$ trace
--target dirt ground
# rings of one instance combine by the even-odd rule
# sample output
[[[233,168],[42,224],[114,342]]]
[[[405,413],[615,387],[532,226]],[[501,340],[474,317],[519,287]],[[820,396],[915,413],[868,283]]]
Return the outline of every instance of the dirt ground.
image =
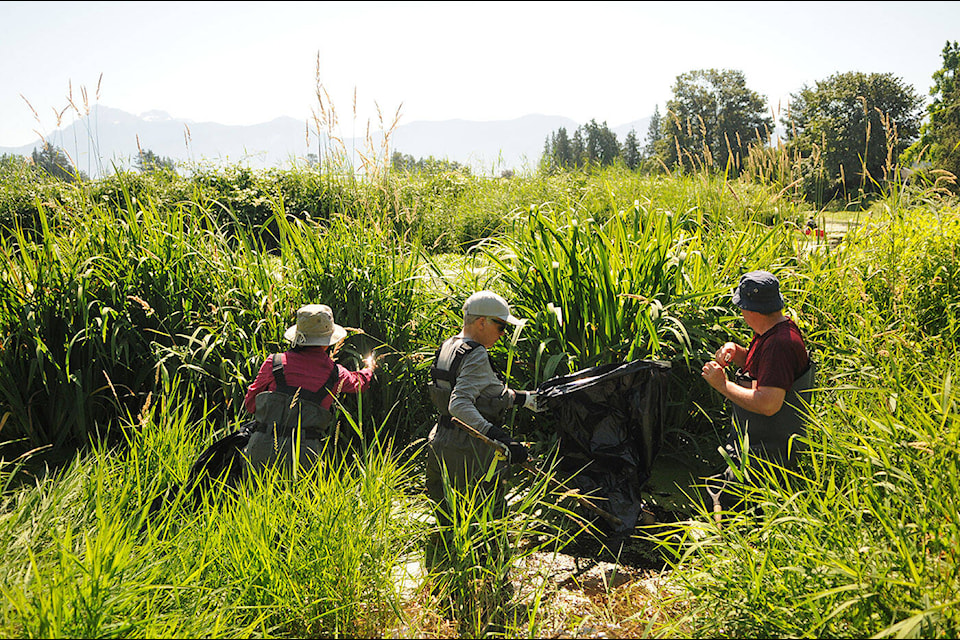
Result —
[[[655,546],[638,535],[663,525],[673,514],[651,507],[658,517],[658,523],[635,528],[633,536],[613,539],[582,534],[560,552],[543,552],[521,553],[512,573],[513,596],[506,615],[514,621],[507,624],[507,635],[526,635],[527,622],[533,617],[537,621],[536,636],[547,638],[632,638],[651,635],[660,626],[676,616],[676,612],[664,610],[663,598],[677,591],[671,584],[669,566]],[[430,596],[423,580],[422,563],[412,562],[407,566],[406,611],[407,623],[404,628],[391,630],[389,635],[395,637],[449,638],[462,637],[455,622],[438,615],[439,606]]]

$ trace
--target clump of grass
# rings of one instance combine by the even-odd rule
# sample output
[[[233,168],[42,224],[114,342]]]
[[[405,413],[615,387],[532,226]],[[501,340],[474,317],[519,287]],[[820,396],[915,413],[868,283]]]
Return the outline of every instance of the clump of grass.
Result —
[[[929,250],[942,245],[957,213],[949,208],[898,210],[896,198],[870,216],[871,222],[849,232],[838,247],[824,244],[801,256],[787,289],[822,366],[808,438],[809,450],[786,484],[773,474],[757,473],[742,495],[753,508],[727,514],[719,530],[705,506],[693,521],[680,524],[662,539],[665,545],[676,550],[672,576],[685,587],[672,602],[688,608],[673,629],[699,636],[734,635],[741,637],[817,636],[950,637],[958,633],[960,590],[956,569],[958,487],[955,368],[956,349],[949,312],[936,323],[925,312],[931,302],[913,283],[926,282],[931,264],[951,265],[950,253]],[[931,286],[950,287],[952,268],[938,268]]]
[[[507,345],[506,374],[512,386],[529,388],[565,370],[632,357],[664,357],[677,363],[670,428],[695,430],[705,443],[722,429],[720,403],[699,385],[698,366],[724,339],[750,337],[728,300],[740,272],[763,267],[779,273],[789,307],[822,367],[809,453],[788,491],[761,477],[747,496],[763,508],[751,517],[734,514],[716,531],[705,513],[664,537],[664,549],[676,553],[670,585],[687,587],[678,598],[650,605],[679,619],[655,633],[691,635],[951,635],[957,632],[957,494],[956,374],[957,208],[941,195],[904,188],[877,202],[841,240],[810,242],[796,228],[803,208],[787,201],[787,184],[772,190],[707,174],[651,178],[610,170],[494,180],[448,175],[413,185],[385,172],[374,182],[329,176],[330,198],[317,215],[287,210],[293,199],[282,188],[262,194],[254,176],[238,172],[231,198],[217,199],[214,186],[187,198],[117,177],[108,195],[83,186],[40,207],[34,231],[21,227],[0,240],[0,368],[4,437],[59,443],[86,438],[97,446],[37,487],[17,486],[10,465],[3,470],[3,619],[7,635],[373,635],[410,626],[412,604],[398,596],[397,567],[416,560],[426,532],[413,446],[400,452],[382,443],[394,436],[400,450],[426,433],[434,416],[422,389],[433,348],[459,324],[459,304],[472,289],[495,288],[530,322]],[[298,481],[252,481],[193,512],[181,494],[160,521],[147,520],[145,504],[185,478],[192,459],[213,437],[237,421],[239,399],[263,356],[277,349],[296,308],[310,299],[327,301],[352,332],[337,358],[350,367],[373,348],[383,357],[378,388],[341,406],[341,444],[329,464]],[[536,636],[546,629],[546,587],[519,606],[498,606],[487,589],[521,564],[478,561],[472,529],[463,529],[452,548],[460,570],[435,579],[463,633]],[[537,512],[555,499],[533,487],[514,515],[503,519],[474,514],[489,534],[546,549],[563,541]],[[642,607],[640,589],[623,589],[619,596]],[[625,605],[610,598],[602,615],[615,618]],[[439,616],[439,606],[425,597],[423,619]],[[122,447],[99,444],[108,431]],[[247,204],[259,218],[238,215]]]
[[[148,515],[150,500],[186,477],[186,469],[212,433],[206,424],[191,421],[183,397],[190,385],[175,380],[169,394],[143,410],[125,455],[99,448],[91,457],[79,458],[54,481],[6,493],[1,531],[6,547],[2,585],[5,632],[13,635],[55,637],[89,637],[116,634],[132,637],[176,637],[268,635],[377,635],[400,615],[400,594],[393,576],[424,535],[413,515],[422,509],[409,487],[414,477],[410,467],[400,461],[388,441],[373,443],[350,458],[329,455],[322,464],[293,480],[271,469],[262,476],[250,476],[232,491],[220,491],[198,507],[179,493],[165,511]]]
[[[556,456],[547,456],[551,462],[533,476],[517,470],[505,499],[509,506],[505,511],[479,485],[458,490],[444,477],[445,501],[439,508],[447,516],[433,526],[426,557],[430,570],[425,582],[440,613],[455,623],[457,631],[461,636],[475,637],[502,634],[512,637],[539,637],[546,621],[542,608],[548,583],[544,579],[520,573],[519,568],[535,554],[554,554],[562,551],[578,534],[589,535],[594,530],[565,506],[551,484],[556,474]],[[564,518],[578,524],[575,529]]]
[[[753,474],[753,485],[742,492],[754,509],[727,515],[721,530],[708,526],[683,549],[675,564],[674,577],[686,586],[678,600],[689,604],[689,612],[675,623],[705,636],[733,634],[739,637],[776,637],[785,635],[907,637],[953,637],[960,622],[955,614],[960,598],[960,583],[956,578],[956,543],[960,536],[955,517],[958,497],[955,469],[957,429],[949,427],[951,411],[957,400],[948,375],[941,387],[916,379],[916,387],[899,391],[897,415],[876,413],[877,399],[874,391],[844,395],[844,401],[813,424],[818,444],[786,487],[771,474]],[[710,523],[710,514],[704,509],[697,520]],[[688,536],[694,529],[681,527]]]

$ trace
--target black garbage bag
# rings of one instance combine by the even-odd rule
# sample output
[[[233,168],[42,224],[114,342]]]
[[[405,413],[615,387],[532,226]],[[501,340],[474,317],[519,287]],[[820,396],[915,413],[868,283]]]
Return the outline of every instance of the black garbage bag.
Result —
[[[183,486],[189,490],[193,506],[198,506],[202,500],[204,493],[216,482],[229,487],[237,486],[246,470],[246,463],[243,452],[256,425],[256,421],[248,421],[237,430],[215,441],[200,453],[190,469],[187,480]],[[168,488],[152,500],[148,514],[151,519],[160,513],[180,490],[180,485],[175,485]]]
[[[598,366],[546,381],[537,389],[541,401],[555,422],[559,437],[560,471],[571,476],[566,484],[585,494],[596,496],[597,505],[622,520],[621,527],[604,523],[611,535],[627,535],[635,528],[642,511],[641,489],[650,477],[654,460],[661,446],[665,411],[665,385],[671,367],[668,362],[656,360],[636,360],[627,363]]]
[[[214,442],[200,454],[190,469],[188,480],[188,486],[201,490],[208,487],[213,480],[220,480],[230,486],[234,486],[242,477],[246,467],[243,452],[250,438],[255,423],[251,422],[244,425],[236,431]]]

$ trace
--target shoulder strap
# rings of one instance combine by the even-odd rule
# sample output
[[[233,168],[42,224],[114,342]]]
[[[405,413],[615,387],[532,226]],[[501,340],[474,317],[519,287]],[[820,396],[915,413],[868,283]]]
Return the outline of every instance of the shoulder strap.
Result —
[[[272,372],[277,385],[277,389],[280,391],[285,391],[289,388],[285,379],[284,368],[282,360],[282,356],[279,352],[272,355]]]
[[[327,392],[334,388],[339,378],[339,366],[334,362],[330,375],[325,383],[315,393],[302,388],[299,395],[302,399],[318,403],[327,396]],[[289,386],[285,379],[284,370],[281,353],[276,353],[272,355],[272,372],[277,385],[277,391],[291,395],[295,394],[298,389]]]
[[[339,366],[335,361],[332,368],[331,373],[327,380],[318,392],[326,390],[334,389],[339,379]]]
[[[475,348],[482,345],[480,343],[472,340],[465,340],[459,344],[449,369],[445,370],[438,367],[438,361],[442,347],[437,349],[431,369],[431,376],[435,382],[440,380],[447,381],[453,387],[455,383],[464,358],[469,353]]]

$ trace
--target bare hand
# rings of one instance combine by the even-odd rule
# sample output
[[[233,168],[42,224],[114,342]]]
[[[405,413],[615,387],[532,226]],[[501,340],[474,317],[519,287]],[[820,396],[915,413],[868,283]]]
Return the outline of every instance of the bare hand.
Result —
[[[702,368],[702,376],[710,386],[719,391],[727,384],[727,376],[722,366],[716,361],[705,362]]]
[[[717,351],[715,355],[715,362],[722,367],[730,365],[734,360],[737,350],[737,345],[731,342],[727,342],[721,347]]]

